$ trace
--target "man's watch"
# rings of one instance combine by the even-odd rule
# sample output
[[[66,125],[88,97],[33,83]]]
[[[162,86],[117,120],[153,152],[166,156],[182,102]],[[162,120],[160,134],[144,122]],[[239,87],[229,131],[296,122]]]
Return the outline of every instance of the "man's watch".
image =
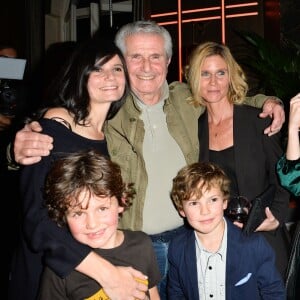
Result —
[[[11,143],[9,143],[6,149],[6,153],[7,165],[8,170],[13,171],[15,171],[20,169],[20,165],[13,159],[14,156],[12,152],[11,152],[12,150]]]

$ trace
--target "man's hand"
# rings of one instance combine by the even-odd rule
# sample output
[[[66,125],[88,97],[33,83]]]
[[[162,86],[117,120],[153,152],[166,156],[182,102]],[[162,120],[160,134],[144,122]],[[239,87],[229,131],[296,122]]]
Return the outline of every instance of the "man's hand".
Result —
[[[107,284],[103,283],[105,292],[110,298],[115,300],[136,299],[142,300],[147,299],[146,293],[148,289],[148,286],[145,280],[146,278],[141,272],[134,269],[130,267],[116,267],[115,269],[116,273],[113,277],[109,278]]]
[[[285,114],[283,106],[279,103],[279,101],[275,99],[270,97],[264,104],[262,114],[261,112],[259,116],[262,118],[269,116],[273,119],[272,124],[264,130],[264,133],[270,136],[279,132],[282,127],[282,126],[285,121]]]
[[[45,134],[41,134],[42,128],[38,122],[32,122],[25,125],[24,128],[17,132],[14,143],[14,151],[15,161],[20,164],[27,165],[33,164],[39,162],[43,156],[48,156],[53,147],[53,138]]]
[[[146,299],[146,293],[148,289],[148,284],[144,281],[148,278],[139,271],[134,269],[131,267],[122,267],[113,265],[108,261],[98,255],[92,250],[81,262],[76,268],[76,270],[94,279],[101,285],[103,289],[110,299],[117,300],[130,300],[137,299],[142,300]]]

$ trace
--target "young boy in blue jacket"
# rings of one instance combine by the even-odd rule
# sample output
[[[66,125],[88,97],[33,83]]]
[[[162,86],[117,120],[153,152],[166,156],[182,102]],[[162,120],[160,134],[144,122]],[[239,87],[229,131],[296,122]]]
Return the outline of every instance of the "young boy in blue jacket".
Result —
[[[272,300],[286,299],[286,293],[282,279],[275,266],[275,255],[271,247],[260,233],[255,233],[250,236],[245,236],[240,229],[224,218],[224,212],[228,203],[230,192],[229,180],[224,171],[215,164],[199,162],[187,166],[181,169],[173,180],[171,195],[172,200],[180,215],[186,219],[191,228],[182,233],[171,241],[168,254],[169,264],[168,298],[173,300],[180,299],[208,299],[253,300],[257,299]]]

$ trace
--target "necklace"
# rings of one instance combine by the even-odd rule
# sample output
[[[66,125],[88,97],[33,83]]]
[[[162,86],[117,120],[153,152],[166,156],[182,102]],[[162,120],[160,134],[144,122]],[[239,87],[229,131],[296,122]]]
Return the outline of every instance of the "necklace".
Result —
[[[217,138],[226,137],[232,132],[232,119],[227,119],[223,120],[217,124],[209,123],[209,132],[211,137],[215,139]]]

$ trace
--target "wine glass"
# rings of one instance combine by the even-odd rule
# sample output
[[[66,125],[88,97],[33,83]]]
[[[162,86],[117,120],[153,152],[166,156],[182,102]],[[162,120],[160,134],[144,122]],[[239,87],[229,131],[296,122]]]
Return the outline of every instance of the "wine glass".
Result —
[[[244,224],[247,220],[248,215],[250,208],[250,202],[246,197],[240,196],[236,196],[231,198],[230,197],[227,208],[225,211],[225,216],[227,216],[232,222],[237,221]]]

